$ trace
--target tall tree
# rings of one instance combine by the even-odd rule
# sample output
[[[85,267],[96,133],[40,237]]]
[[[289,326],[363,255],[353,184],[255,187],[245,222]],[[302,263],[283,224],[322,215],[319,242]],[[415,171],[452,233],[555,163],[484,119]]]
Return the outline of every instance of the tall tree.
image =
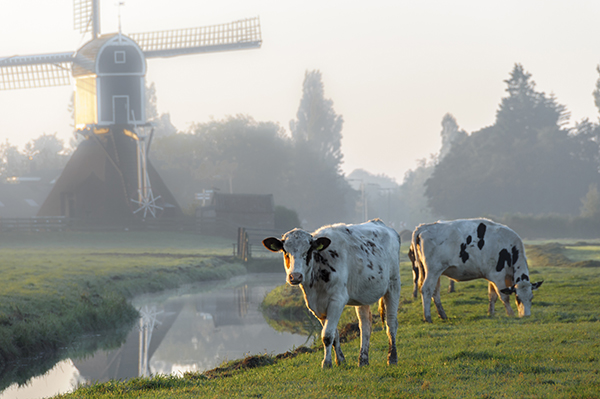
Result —
[[[341,171],[342,156],[341,147],[343,117],[335,113],[332,100],[325,98],[321,73],[316,70],[306,72],[302,90],[302,96],[297,114],[297,119],[290,122],[293,145],[292,168],[289,182],[293,195],[291,207],[297,210],[301,219],[305,221],[305,226],[310,228],[317,227],[323,224],[347,220],[354,211],[354,192],[345,179]]]
[[[146,120],[153,123],[154,127],[154,135],[156,138],[174,134],[178,131],[171,122],[169,113],[158,114],[156,88],[153,82],[146,86],[145,92],[146,104],[145,110],[146,116]]]
[[[341,146],[343,119],[341,115],[337,115],[333,108],[333,101],[324,97],[324,89],[321,72],[316,70],[306,72],[303,84],[302,96],[297,114],[297,120],[290,121],[290,128],[294,142],[299,143],[310,143],[310,147],[323,159],[339,171],[343,156]]]
[[[439,156],[440,159],[446,156],[450,151],[452,147],[453,143],[461,140],[467,135],[464,130],[460,130],[457,122],[454,116],[448,113],[443,116],[442,122],[442,129],[441,133],[442,143]]]
[[[525,71],[522,65],[516,63],[510,74],[510,78],[504,81],[507,85],[508,96],[503,98],[496,116],[496,124],[503,133],[510,135],[514,138],[519,137],[534,137],[538,129],[561,127],[569,118],[569,114],[564,106],[557,103],[554,97],[535,90],[535,83],[531,78],[531,74]]]
[[[596,82],[595,89],[593,92],[594,102],[600,113],[600,77]],[[600,66],[597,66],[596,70],[600,75]]]

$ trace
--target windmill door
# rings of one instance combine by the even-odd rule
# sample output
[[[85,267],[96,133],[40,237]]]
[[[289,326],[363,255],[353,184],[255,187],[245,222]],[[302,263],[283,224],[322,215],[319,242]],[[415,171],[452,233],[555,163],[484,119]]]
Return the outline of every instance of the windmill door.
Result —
[[[128,119],[129,111],[129,96],[113,96],[113,106],[114,124],[128,124],[129,118]]]

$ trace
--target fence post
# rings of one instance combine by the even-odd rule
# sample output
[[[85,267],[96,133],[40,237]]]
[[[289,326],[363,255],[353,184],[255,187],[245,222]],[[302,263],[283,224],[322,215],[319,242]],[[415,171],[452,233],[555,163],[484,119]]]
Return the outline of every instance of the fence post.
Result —
[[[237,251],[237,257],[243,261],[243,262],[247,262],[249,258],[249,244],[248,235],[245,228],[241,227],[238,227]]]

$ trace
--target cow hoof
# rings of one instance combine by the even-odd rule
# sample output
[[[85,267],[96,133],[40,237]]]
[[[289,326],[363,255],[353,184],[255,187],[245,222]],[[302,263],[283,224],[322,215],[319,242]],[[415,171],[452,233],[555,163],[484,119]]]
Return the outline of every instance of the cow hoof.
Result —
[[[331,361],[327,361],[323,360],[322,365],[322,369],[328,369],[332,367],[332,365]]]
[[[423,321],[427,323],[431,323],[430,324],[432,323],[432,319],[430,317],[428,318],[424,318]]]
[[[359,367],[367,366],[369,365],[369,361],[368,359],[364,360],[365,359],[360,359],[359,362]]]
[[[387,364],[389,365],[393,365],[397,364],[397,353],[395,350],[388,355]]]

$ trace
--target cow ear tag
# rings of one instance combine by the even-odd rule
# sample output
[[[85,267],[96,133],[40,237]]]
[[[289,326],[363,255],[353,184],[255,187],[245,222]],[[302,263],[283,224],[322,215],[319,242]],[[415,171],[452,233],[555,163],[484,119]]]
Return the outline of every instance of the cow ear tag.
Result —
[[[263,240],[263,245],[268,249],[274,252],[279,252],[283,247],[283,243],[279,240],[273,237],[268,238]]]
[[[314,250],[319,251],[321,251],[328,247],[330,245],[331,241],[329,238],[325,237],[320,237],[314,242],[313,246]]]

